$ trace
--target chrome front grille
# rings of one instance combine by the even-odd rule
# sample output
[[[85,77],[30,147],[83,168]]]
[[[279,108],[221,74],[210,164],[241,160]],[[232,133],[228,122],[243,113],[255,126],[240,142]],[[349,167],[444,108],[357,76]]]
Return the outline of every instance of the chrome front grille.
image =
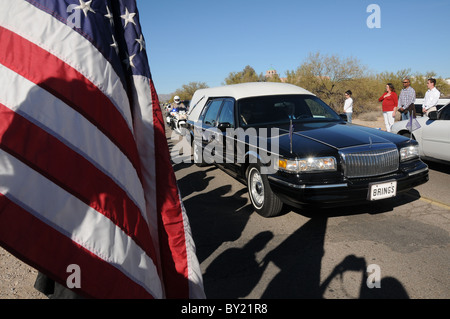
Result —
[[[383,144],[375,144],[362,147],[350,148],[340,151],[340,155],[342,160],[344,171],[344,175],[349,178],[357,178],[377,176],[395,172],[399,167],[399,154],[398,150],[395,146]]]

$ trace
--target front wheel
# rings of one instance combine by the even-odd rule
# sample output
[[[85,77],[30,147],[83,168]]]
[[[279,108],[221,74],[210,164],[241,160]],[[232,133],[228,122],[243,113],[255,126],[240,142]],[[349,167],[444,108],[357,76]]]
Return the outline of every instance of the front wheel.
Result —
[[[192,141],[192,147],[193,159],[195,164],[200,167],[203,167],[208,165],[204,160],[202,155],[202,147],[198,145],[198,142],[194,141]]]
[[[256,165],[249,166],[247,177],[247,185],[249,196],[254,207],[257,213],[262,216],[267,218],[271,217],[275,217],[279,215],[282,209],[283,205],[282,201],[278,197],[271,189],[266,175],[261,174],[260,168]]]
[[[415,140],[415,136],[411,133],[407,132],[403,132],[401,135],[408,138]]]

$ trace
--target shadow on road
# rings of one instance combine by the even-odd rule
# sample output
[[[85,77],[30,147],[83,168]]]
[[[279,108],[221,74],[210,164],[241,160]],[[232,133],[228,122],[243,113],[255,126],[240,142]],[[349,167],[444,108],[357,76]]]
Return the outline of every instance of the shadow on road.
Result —
[[[332,280],[337,278],[342,280],[344,273],[348,271],[361,273],[361,280],[359,298],[363,299],[388,298],[402,299],[408,297],[408,295],[400,282],[394,278],[381,278],[381,288],[369,288],[367,284],[367,264],[364,258],[359,258],[353,255],[346,256],[321,284],[321,265],[324,252],[324,240],[326,232],[327,218],[323,217],[317,217],[310,220],[301,227],[277,247],[266,255],[265,263],[272,262],[281,270],[268,285],[262,296],[268,299],[291,298],[322,299]]]
[[[255,258],[256,253],[262,251],[270,240],[274,237],[273,233],[269,231],[264,231],[257,235],[242,248],[230,248],[226,250],[216,258],[208,267],[204,276],[204,280],[205,292],[209,298],[225,298],[230,299],[243,298],[249,295],[259,282],[262,277],[266,267],[266,263],[258,263]]]
[[[210,256],[222,243],[235,241],[241,237],[242,232],[246,226],[250,216],[253,212],[252,207],[248,204],[248,200],[246,196],[246,189],[242,189],[230,195],[231,189],[231,185],[224,185],[216,188],[210,191],[205,191],[213,177],[208,177],[208,172],[215,169],[214,167],[207,167],[179,179],[178,184],[184,205],[188,214],[193,235],[197,248],[197,256],[200,263]],[[186,198],[196,192],[200,193],[188,198]]]

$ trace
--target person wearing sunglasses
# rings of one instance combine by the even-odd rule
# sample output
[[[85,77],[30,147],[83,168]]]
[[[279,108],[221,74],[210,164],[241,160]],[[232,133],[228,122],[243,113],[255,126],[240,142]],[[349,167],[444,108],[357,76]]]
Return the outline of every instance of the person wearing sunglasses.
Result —
[[[399,96],[398,105],[398,111],[402,113],[402,120],[408,120],[410,115],[415,107],[414,104],[416,97],[416,92],[411,86],[409,78],[405,78],[402,82],[404,87],[401,91]]]

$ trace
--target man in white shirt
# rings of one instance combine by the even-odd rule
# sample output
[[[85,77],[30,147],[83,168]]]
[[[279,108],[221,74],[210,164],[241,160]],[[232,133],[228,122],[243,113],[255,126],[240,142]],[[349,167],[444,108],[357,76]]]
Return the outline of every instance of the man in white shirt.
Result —
[[[436,106],[440,97],[440,91],[436,89],[435,84],[436,86],[436,80],[433,78],[431,78],[427,80],[427,84],[428,90],[425,95],[423,106],[423,113],[428,116],[429,112],[433,111],[437,111],[437,110]]]

